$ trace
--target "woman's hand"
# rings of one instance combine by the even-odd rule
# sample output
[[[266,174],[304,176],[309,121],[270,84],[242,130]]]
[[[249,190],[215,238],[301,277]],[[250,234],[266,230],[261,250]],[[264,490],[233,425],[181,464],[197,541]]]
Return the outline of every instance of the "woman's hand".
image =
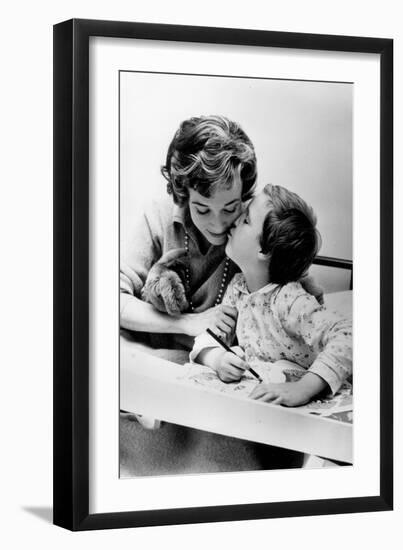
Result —
[[[323,306],[324,302],[323,289],[316,283],[313,277],[309,275],[306,275],[299,280],[299,281],[304,290],[315,297],[319,304]]]
[[[191,336],[197,336],[202,333],[208,328],[210,329],[223,339],[229,342],[231,341],[235,332],[236,322],[238,313],[236,309],[230,306],[222,305],[218,305],[200,313],[186,314],[184,315],[185,333]]]
[[[231,348],[236,354],[224,351],[216,367],[216,371],[219,378],[224,382],[231,382],[238,381],[241,379],[248,367],[244,359],[244,352],[239,346],[235,346]]]

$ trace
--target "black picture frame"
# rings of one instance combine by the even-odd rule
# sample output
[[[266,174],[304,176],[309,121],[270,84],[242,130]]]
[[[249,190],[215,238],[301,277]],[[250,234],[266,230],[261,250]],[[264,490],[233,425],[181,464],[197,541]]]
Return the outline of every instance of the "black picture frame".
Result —
[[[392,39],[320,35],[265,31],[72,19],[54,26],[54,523],[70,530],[83,530],[300,516],[391,510],[393,505],[393,215],[393,45]],[[221,44],[351,52],[376,53],[380,55],[381,116],[380,179],[381,210],[380,239],[381,246],[380,271],[380,362],[380,404],[381,418],[380,441],[380,492],[372,496],[337,499],[248,504],[93,514],[89,512],[89,243],[89,40],[92,36]]]

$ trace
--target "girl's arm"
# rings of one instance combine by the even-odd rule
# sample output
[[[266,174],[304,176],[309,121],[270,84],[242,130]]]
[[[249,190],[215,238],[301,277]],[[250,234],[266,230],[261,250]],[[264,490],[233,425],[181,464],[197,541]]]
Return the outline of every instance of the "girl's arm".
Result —
[[[196,357],[196,362],[202,364],[211,368],[217,372],[224,354],[226,353],[224,349],[219,347],[212,347],[203,349]]]
[[[241,379],[248,367],[244,360],[244,352],[240,347],[236,346],[231,348],[235,352],[233,353],[228,352],[221,348],[209,348],[205,349],[198,355],[197,362],[201,363],[215,370],[219,378],[224,382],[233,382]]]
[[[295,300],[284,314],[283,325],[287,332],[301,339],[318,353],[317,357],[310,367],[309,372],[323,379],[329,386],[333,394],[337,392],[344,381],[352,372],[352,324],[350,319],[336,312],[327,309],[317,303],[316,299],[308,295],[302,295]]]
[[[308,371],[299,381],[293,382],[277,383],[267,384],[263,383],[256,386],[250,395],[251,398],[280,405],[291,407],[299,406],[307,403],[316,395],[326,389],[329,389],[325,380],[313,373]]]
[[[195,340],[193,348],[190,354],[190,361],[196,362],[210,367],[217,371],[219,365],[223,356],[224,349],[218,346],[216,341],[205,331],[201,331]],[[231,324],[231,330],[221,331],[216,330],[211,326],[207,328],[212,329],[229,347],[234,342],[237,318],[237,308],[236,310],[237,299],[236,292],[234,288],[234,283],[239,275],[235,275],[228,286],[222,301],[221,307],[228,311],[228,315],[231,315],[230,323],[228,323],[229,318],[227,318],[227,330]],[[224,328],[221,323],[221,328]]]

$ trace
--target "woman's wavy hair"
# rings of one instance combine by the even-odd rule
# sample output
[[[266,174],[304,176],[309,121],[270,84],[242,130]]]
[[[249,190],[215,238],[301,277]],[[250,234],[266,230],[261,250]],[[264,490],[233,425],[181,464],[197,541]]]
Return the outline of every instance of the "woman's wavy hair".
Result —
[[[264,192],[268,197],[268,205],[270,209],[264,220],[260,241],[261,251],[270,255],[269,269],[271,282],[283,285],[300,279],[307,272],[319,250],[321,241],[320,235],[316,227],[317,220],[313,209],[302,199],[296,194],[280,186],[268,184],[264,188]]]
[[[183,206],[187,204],[189,197],[189,189],[193,189],[205,197],[210,197],[218,187],[230,188],[237,174],[242,182],[242,200],[248,200],[253,195],[257,174],[256,157],[253,145],[250,139],[238,124],[222,116],[201,116],[191,118],[182,122],[169,146],[166,159],[166,163],[161,169],[161,173],[167,181],[167,192],[173,195],[173,199],[176,204]]]

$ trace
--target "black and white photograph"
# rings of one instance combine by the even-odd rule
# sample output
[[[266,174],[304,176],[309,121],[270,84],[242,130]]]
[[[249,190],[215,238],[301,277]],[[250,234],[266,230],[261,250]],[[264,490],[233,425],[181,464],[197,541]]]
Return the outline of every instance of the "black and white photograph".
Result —
[[[354,465],[353,378],[353,82],[299,80],[121,70],[119,74],[119,134],[120,330],[119,479],[153,476],[239,472],[288,469],[345,468]]]

